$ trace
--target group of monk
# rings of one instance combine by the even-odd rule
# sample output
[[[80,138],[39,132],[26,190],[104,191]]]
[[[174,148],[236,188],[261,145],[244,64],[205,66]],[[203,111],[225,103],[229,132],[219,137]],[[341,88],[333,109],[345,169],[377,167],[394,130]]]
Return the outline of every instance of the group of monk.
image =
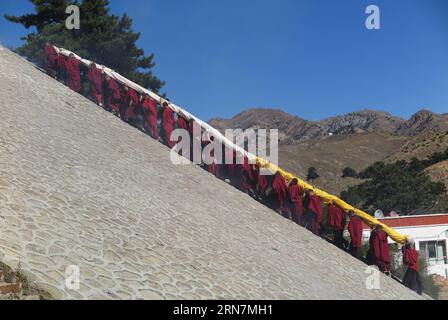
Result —
[[[175,128],[177,122],[177,127],[187,127],[188,121],[184,118],[179,116],[176,121],[172,110],[169,106],[168,100],[161,104],[161,112],[160,131],[159,128],[159,111],[157,101],[152,98],[147,94],[138,94],[136,90],[121,84],[114,79],[104,73],[103,69],[98,67],[95,63],[91,63],[89,67],[85,70],[78,59],[72,53],[67,56],[58,53],[52,44],[46,43],[44,49],[44,61],[46,72],[51,76],[62,82],[75,92],[83,94],[84,88],[81,79],[83,73],[88,81],[88,90],[87,97],[100,106],[111,112],[128,123],[141,129],[154,138],[161,141],[171,148],[175,145],[170,139],[171,134]]]
[[[223,158],[232,159],[231,164],[224,161],[216,161],[214,154],[208,155],[214,159],[200,165],[206,170],[217,177],[228,182],[238,189],[271,208],[279,214],[302,226],[316,235],[324,237],[330,232],[331,236],[326,238],[340,248],[349,252],[355,257],[371,265],[376,265],[383,273],[390,274],[391,267],[390,254],[386,232],[379,225],[372,229],[369,242],[370,248],[365,259],[362,254],[363,223],[360,217],[351,212],[348,213],[349,220],[347,225],[347,214],[333,202],[327,205],[328,210],[325,216],[321,198],[316,195],[312,189],[304,190],[297,179],[292,179],[288,184],[284,176],[279,171],[273,175],[262,175],[259,164],[250,164],[248,158],[227,147],[223,147]],[[71,53],[68,57],[58,53],[51,44],[47,43],[44,48],[44,58],[46,73],[62,82],[74,91],[83,94],[84,88],[81,79],[81,71],[88,81],[88,92],[86,96],[100,106],[163,143],[171,149],[177,144],[169,138],[176,128],[187,130],[192,140],[194,122],[179,114],[175,116],[168,99],[158,102],[147,94],[138,94],[136,90],[120,83],[106,74],[94,63],[84,70],[79,60]],[[404,261],[410,270],[418,270],[418,257],[409,245],[404,251]],[[406,278],[408,282],[415,282],[416,275],[410,271]],[[348,230],[350,241],[344,239],[344,230]],[[205,148],[213,139],[203,142],[201,147]]]

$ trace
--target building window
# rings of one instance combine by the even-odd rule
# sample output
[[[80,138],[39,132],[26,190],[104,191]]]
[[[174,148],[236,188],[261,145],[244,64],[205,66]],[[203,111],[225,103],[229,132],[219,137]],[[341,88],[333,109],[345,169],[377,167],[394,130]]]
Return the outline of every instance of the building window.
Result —
[[[423,241],[419,243],[419,246],[421,254],[426,257],[428,265],[431,266],[435,265],[448,264],[447,257],[446,244],[446,240],[439,240],[437,241]]]

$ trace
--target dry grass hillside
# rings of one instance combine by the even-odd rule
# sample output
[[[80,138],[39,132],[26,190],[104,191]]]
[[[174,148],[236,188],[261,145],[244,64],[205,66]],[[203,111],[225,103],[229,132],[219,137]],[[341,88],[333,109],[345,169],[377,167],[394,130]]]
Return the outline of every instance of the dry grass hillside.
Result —
[[[387,160],[388,161],[404,160],[408,161],[414,157],[415,157],[421,160],[429,157],[436,152],[444,152],[448,147],[448,131],[443,132],[427,132],[413,137],[406,142],[398,152],[392,154]],[[426,171],[434,182],[443,182],[448,191],[448,161],[443,161],[428,168]],[[448,194],[442,196],[430,211],[435,213],[446,212],[448,205]]]
[[[445,151],[448,147],[448,131],[443,132],[432,132],[426,133],[413,137],[406,142],[399,151],[391,155],[388,159],[388,161],[405,160],[409,160],[414,157],[419,159],[423,159],[427,158],[436,152],[441,152]]]
[[[448,185],[448,160],[441,162],[432,166],[427,169],[427,171],[433,180],[442,182],[446,185]]]
[[[427,171],[433,181],[440,182],[444,183],[448,191],[448,160],[445,161],[441,162],[434,165],[425,170]],[[438,202],[433,210],[433,211],[438,212],[445,212],[448,207],[448,194],[444,195],[446,196],[442,196]]]
[[[342,178],[342,170],[346,167],[351,167],[358,171],[363,170],[373,162],[383,160],[401,148],[407,141],[407,137],[376,133],[363,133],[359,134],[346,135],[327,137],[323,139],[313,139],[293,145],[284,145],[280,146],[279,157],[280,166],[305,178],[309,167],[315,166],[321,178],[316,179],[313,184],[327,191],[337,195],[348,186],[358,183],[360,180],[349,178]]]

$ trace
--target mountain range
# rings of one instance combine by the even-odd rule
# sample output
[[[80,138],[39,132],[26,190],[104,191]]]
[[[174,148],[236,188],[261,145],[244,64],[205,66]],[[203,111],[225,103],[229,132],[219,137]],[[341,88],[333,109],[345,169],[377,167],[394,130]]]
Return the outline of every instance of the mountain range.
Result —
[[[441,131],[439,132],[448,131],[448,114],[437,114],[427,110],[422,110],[416,113],[408,120],[395,116],[383,111],[369,110],[367,109],[339,116],[332,117],[317,121],[309,121],[296,116],[291,115],[281,110],[267,109],[249,109],[237,115],[231,119],[227,119],[217,118],[210,120],[210,124],[216,128],[222,130],[226,128],[231,129],[239,128],[244,130],[250,128],[278,129],[281,143],[292,143],[305,140],[333,135],[341,135],[370,132],[396,134],[394,135],[413,136],[428,132]]]

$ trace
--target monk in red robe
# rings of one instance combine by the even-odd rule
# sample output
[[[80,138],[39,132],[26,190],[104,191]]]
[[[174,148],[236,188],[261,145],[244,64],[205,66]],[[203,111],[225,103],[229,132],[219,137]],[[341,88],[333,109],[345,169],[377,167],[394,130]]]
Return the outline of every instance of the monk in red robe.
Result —
[[[189,131],[191,141],[190,148],[190,159],[193,163],[201,165],[202,161],[202,142],[201,144],[202,136],[202,129],[199,124],[194,119],[190,119],[188,131]]]
[[[273,209],[279,213],[279,214],[283,214],[285,208],[286,192],[287,187],[285,178],[281,174],[280,172],[276,172],[273,179],[272,186],[272,195],[271,197],[273,201]]]
[[[419,254],[417,250],[415,250],[414,243],[412,239],[402,248],[403,258],[403,264],[408,267],[408,268],[404,276],[402,281],[405,286],[421,295],[423,290],[421,278],[419,274],[419,264],[418,266],[419,258]]]
[[[237,165],[237,170],[239,173],[239,186],[240,190],[241,190],[247,194],[250,194],[254,184],[254,178],[252,174],[252,169],[249,163],[249,158],[248,160],[247,156],[243,156],[243,163]]]
[[[205,152],[205,159],[204,167],[207,171],[216,176],[218,176],[218,167],[216,163],[215,154],[214,150],[210,151],[212,152]],[[210,140],[204,141],[202,145],[203,149],[212,143],[214,139],[215,138],[211,137],[208,139]]]
[[[58,71],[58,78],[62,83],[67,84],[67,71],[66,67],[68,58],[64,55],[60,53],[59,53],[57,57]]]
[[[237,167],[237,155],[235,150],[233,149],[226,148],[226,157],[224,158],[225,162],[226,172],[227,177],[230,181],[230,182],[233,186],[237,186],[238,184],[237,174],[238,176]]]
[[[71,53],[66,63],[67,80],[67,84],[69,88],[78,93],[81,93],[81,88],[82,90],[81,84],[80,63],[80,61],[75,57],[73,53]]]
[[[362,246],[362,234],[363,226],[361,218],[354,214],[354,212],[349,212],[350,220],[348,226],[348,231],[350,235],[351,241],[349,250],[352,255],[358,259],[362,259],[362,254],[361,250]]]
[[[374,230],[372,231],[370,239],[370,244],[372,251],[373,264],[377,265],[380,271],[388,274],[390,272],[391,268],[390,251],[388,243],[388,236],[385,231],[382,230],[380,226],[376,226]]]
[[[167,101],[163,101],[162,106],[161,127],[161,136],[164,144],[170,148],[171,149],[175,146],[175,142],[171,140],[171,135],[174,129],[175,123],[175,121],[173,111],[170,107]]]
[[[120,105],[122,99],[122,95],[120,85],[113,79],[109,76],[107,74],[105,78],[106,82],[106,107],[111,110],[113,114],[117,116],[119,115]]]
[[[327,222],[328,226],[332,228],[333,232],[333,236],[334,244],[338,247],[342,249],[344,241],[343,237],[343,233],[345,228],[346,222],[346,216],[343,210],[334,204],[332,202],[328,207],[328,215]]]
[[[47,74],[54,78],[56,77],[58,73],[57,68],[58,70],[58,55],[54,46],[47,42],[44,47],[44,61],[45,67]]]
[[[178,129],[184,130],[189,135],[190,139],[190,143],[191,145],[192,143],[192,137],[191,133],[190,124],[189,122],[183,115],[179,114],[178,113],[176,122],[177,128]],[[187,158],[189,157],[184,152],[184,156]],[[191,152],[192,151],[191,146],[190,144],[190,151]],[[188,160],[192,159],[191,158],[191,153],[190,154],[190,158]],[[180,153],[182,153],[182,150],[180,150]]]
[[[188,131],[189,131],[189,122],[184,116],[180,115],[178,115],[176,124],[178,129],[182,129]]]
[[[212,161],[208,166],[208,171],[212,174],[217,177],[218,175],[218,168],[215,160],[214,159],[214,152],[211,152],[210,156]]]
[[[292,217],[292,220],[298,224],[302,224],[303,204],[303,191],[296,178],[294,178],[290,183],[287,189],[289,204]]]
[[[258,164],[253,167],[255,167],[254,174],[254,178],[256,182],[256,187],[257,195],[260,200],[264,200],[266,197],[266,190],[269,184],[267,179],[266,176],[261,174],[260,170],[261,170],[259,165]]]
[[[133,89],[126,86],[124,88],[124,96],[123,101],[122,108],[120,112],[122,118],[125,122],[129,122],[130,124],[134,124],[134,122],[137,117],[136,110],[137,105],[138,107],[140,100],[137,92]]]
[[[313,190],[307,190],[303,203],[305,211],[304,212],[304,225],[306,229],[307,229],[316,235],[320,235],[321,224],[323,220],[323,210],[321,200],[318,196],[315,195]]]
[[[157,140],[159,139],[158,128],[158,113],[157,104],[156,100],[152,99],[149,95],[145,95],[145,96],[142,101],[141,104],[145,119],[144,126],[146,132],[153,138]]]
[[[90,95],[93,100],[100,106],[102,107],[103,105],[103,71],[96,67],[95,63],[91,63],[89,67],[88,74],[87,78],[88,77],[90,84]]]
[[[240,178],[240,182],[239,187],[241,191],[247,194],[250,194],[252,189],[251,188],[251,179],[249,171],[245,170],[244,167],[239,167],[240,175],[239,173]]]

